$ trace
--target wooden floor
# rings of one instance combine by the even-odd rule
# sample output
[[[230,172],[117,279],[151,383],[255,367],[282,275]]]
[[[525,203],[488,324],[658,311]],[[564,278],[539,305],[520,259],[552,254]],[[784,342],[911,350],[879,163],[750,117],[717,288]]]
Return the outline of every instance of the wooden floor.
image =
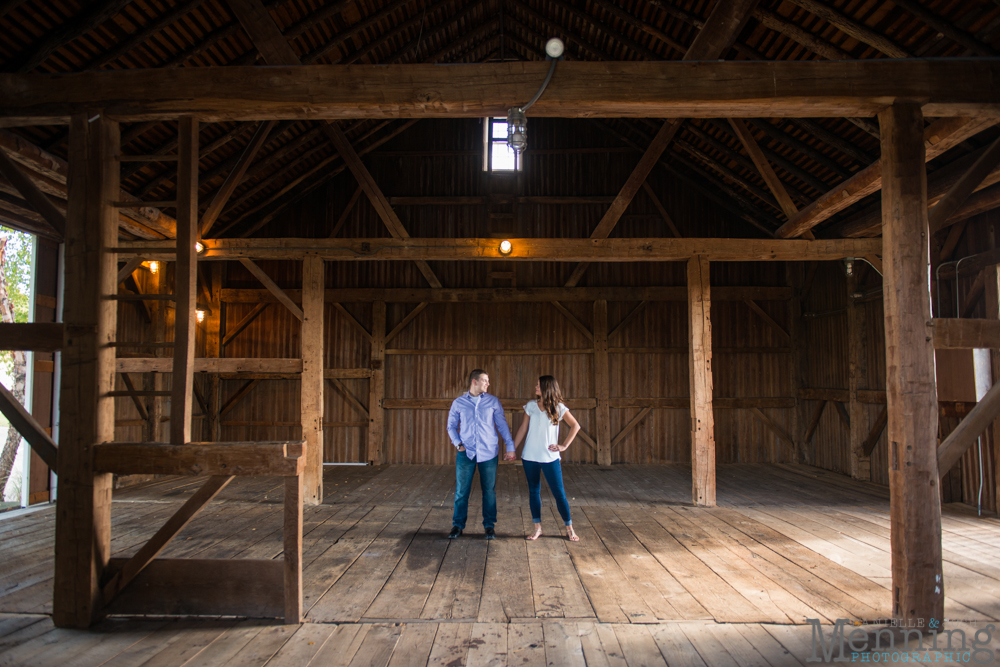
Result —
[[[444,538],[451,525],[454,468],[420,466],[332,467],[325,470],[325,503],[305,510],[304,573],[306,624],[291,627],[256,619],[109,619],[89,633],[55,629],[46,615],[51,609],[54,512],[51,508],[0,521],[0,666],[11,665],[461,665],[465,664],[738,665],[804,665],[812,654],[810,617],[829,625],[838,618],[867,623],[890,617],[888,493],[885,488],[804,466],[725,465],[718,468],[718,509],[690,507],[690,469],[684,466],[568,466],[563,470],[580,543],[565,541],[551,498],[544,494],[543,523],[547,536],[532,544],[522,538],[532,526],[522,468],[504,464],[498,473],[498,540],[484,541],[478,498],[471,508],[467,533],[456,542]],[[233,483],[164,551],[164,557],[275,558],[281,553],[281,479],[246,478]],[[946,618],[978,628],[1000,618],[1000,519],[978,516],[965,506],[944,507]],[[115,493],[112,552],[119,556],[132,554],[202,482],[193,478],[169,478]],[[1000,665],[1000,631],[993,640]]]

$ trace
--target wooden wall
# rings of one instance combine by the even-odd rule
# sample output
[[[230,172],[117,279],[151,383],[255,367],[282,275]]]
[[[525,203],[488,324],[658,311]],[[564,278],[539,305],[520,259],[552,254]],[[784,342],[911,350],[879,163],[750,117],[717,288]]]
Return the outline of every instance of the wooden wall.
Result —
[[[412,237],[587,237],[608,204],[515,204],[510,195],[614,197],[640,156],[583,121],[531,119],[526,167],[520,176],[484,174],[481,169],[482,126],[476,121],[426,120],[364,159],[387,197],[486,197],[489,203],[470,205],[395,205],[396,212]],[[467,372],[478,366],[489,371],[495,396],[527,401],[539,374],[555,374],[568,398],[594,398],[592,343],[550,304],[439,303],[431,305],[387,345],[385,459],[389,463],[445,464],[451,457],[443,409],[401,409],[391,406],[395,399],[451,399],[462,393]],[[712,307],[715,397],[794,398],[799,387],[793,376],[794,346],[741,301],[716,301]],[[633,322],[610,341],[611,398],[685,398],[688,394],[687,328],[684,302],[650,303]],[[843,390],[848,387],[848,292],[842,262],[819,263],[802,304],[803,386]],[[222,419],[222,440],[280,440],[300,437],[298,380],[263,380]],[[684,236],[759,237],[758,231],[658,167],[647,180]],[[798,455],[747,408],[716,408],[716,440],[719,463],[798,461]],[[612,453],[616,463],[690,462],[688,409],[657,407]],[[431,265],[445,287],[560,286],[569,278],[573,265],[541,262],[438,262]],[[260,232],[262,236],[327,237],[358,186],[346,171],[289,209]],[[281,304],[272,304],[221,353],[229,357],[297,358],[301,355],[300,324]],[[858,306],[863,312],[861,389],[885,390],[885,358],[880,276],[859,262]],[[328,382],[325,392],[325,461],[352,462],[366,460],[367,417]],[[427,285],[412,262],[326,263],[326,288],[422,287]],[[681,263],[592,264],[580,284],[584,286],[684,286],[686,273]],[[331,304],[326,304],[326,368],[369,368],[369,341]],[[850,471],[849,430],[832,404],[828,405],[805,455],[814,465],[845,473]],[[790,268],[782,263],[716,263],[711,268],[712,286],[787,286]],[[653,201],[641,190],[611,236],[660,236],[670,234]],[[340,237],[385,237],[389,234],[363,195],[348,215]],[[796,423],[795,407],[762,409],[777,426],[797,439],[817,403],[805,400]],[[152,330],[132,304],[120,306],[119,333],[121,340],[151,340]],[[258,263],[283,288],[300,289],[302,274],[298,261]],[[130,398],[118,398],[119,440],[142,439],[136,410]],[[224,288],[260,290],[261,286],[240,264],[228,262],[223,272]],[[784,331],[790,331],[791,301],[757,302]],[[254,308],[254,303],[225,303],[222,312],[222,331],[229,330]],[[884,434],[871,455],[872,482],[888,483]],[[607,304],[611,332],[639,303],[635,301]],[[368,379],[346,379],[342,384],[360,405],[368,404]],[[371,330],[372,303],[344,303],[353,318]],[[593,304],[588,302],[564,304],[584,325],[593,330]],[[641,408],[611,409],[611,431],[614,436]],[[595,453],[580,440],[564,456],[571,462],[595,462]],[[387,303],[387,330],[392,330],[414,305]],[[247,379],[222,380],[222,405],[247,386]],[[574,410],[586,433],[595,433],[593,410]],[[882,403],[864,405],[865,432],[877,420]],[[166,340],[172,339],[172,311],[167,309]],[[523,413],[507,413],[514,431]],[[204,351],[204,326],[199,326],[199,355]],[[208,378],[196,377],[196,384],[205,393]],[[968,483],[960,495],[968,501]]]

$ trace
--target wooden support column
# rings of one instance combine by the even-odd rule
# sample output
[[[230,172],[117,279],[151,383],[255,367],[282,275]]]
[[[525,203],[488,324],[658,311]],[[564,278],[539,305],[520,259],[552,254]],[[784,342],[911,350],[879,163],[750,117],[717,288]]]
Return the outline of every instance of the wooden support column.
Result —
[[[610,379],[607,304],[607,300],[596,300],[594,306],[594,375],[596,403],[596,433],[598,466],[610,466],[612,462],[611,458],[612,442],[610,420]]]
[[[198,237],[198,121],[191,117],[182,117],[178,123],[179,137],[177,183],[177,259],[175,273],[175,327],[170,424],[170,444],[181,445],[191,442],[194,361],[195,353],[195,321],[197,278],[197,256],[195,245]]]
[[[983,271],[986,309],[986,319],[1000,320],[1000,266],[993,265],[988,267]],[[996,419],[988,430],[993,448],[993,452],[995,483],[995,508],[1000,514],[1000,419]],[[990,349],[992,380],[995,385],[1000,380],[1000,349]]]
[[[858,391],[866,377],[864,305],[857,303],[853,295],[859,291],[860,285],[857,275],[861,262],[855,262],[853,274],[847,277],[848,306],[848,319],[849,403],[848,408],[850,419],[850,470],[852,478],[869,481],[871,477],[870,468],[870,456],[864,452],[868,436],[868,421],[866,417],[867,407],[858,400]]]
[[[917,627],[918,622],[944,618],[944,598],[942,571],[941,517],[937,452],[938,412],[929,290],[929,255],[923,114],[917,104],[896,104],[880,113],[883,182],[882,187],[887,385],[893,616],[906,627]]]
[[[715,445],[714,432],[711,318],[710,313],[711,303],[709,269],[709,262],[703,255],[688,259],[687,270],[688,303],[690,396],[691,404],[691,439],[693,490],[693,504],[700,506],[716,506]]]
[[[118,155],[120,137],[118,124],[86,112],[72,116],[70,128],[69,193],[65,242],[64,301],[65,345],[63,349],[60,397],[61,424],[58,457],[59,467],[56,528],[53,621],[59,627],[86,628],[99,618],[100,582],[110,557],[112,475],[94,473],[92,451],[95,444],[114,440],[114,399],[108,395],[115,387],[115,349],[109,345],[116,338],[117,302],[103,297],[117,293],[117,255],[107,250],[117,244],[117,211],[111,204],[119,192]]]
[[[301,399],[302,438],[306,443],[306,462],[302,489],[304,502],[311,504],[321,504],[323,482],[322,478],[324,454],[323,450],[324,368],[324,264],[321,258],[309,255],[303,260],[302,325],[302,356]]]
[[[789,327],[788,332],[792,348],[791,363],[791,390],[796,402],[791,428],[791,433],[795,443],[796,461],[802,463],[808,463],[810,459],[809,450],[811,435],[806,425],[810,423],[805,400],[799,397],[800,390],[806,386],[804,377],[806,358],[806,350],[805,329],[802,317],[802,300],[805,277],[804,264],[800,262],[787,262],[786,267],[786,281],[793,291],[792,297],[789,301]]]
[[[221,354],[221,342],[222,302],[221,298],[224,264],[220,262],[212,262],[211,269],[210,303],[208,304],[211,310],[205,321],[206,327],[206,339],[205,356],[211,358],[219,358]],[[209,374],[207,427],[206,440],[213,442],[221,442],[221,378],[217,373]]]
[[[371,364],[371,371],[369,401],[368,409],[369,415],[369,428],[367,444],[367,460],[374,465],[379,465],[383,464],[384,420],[383,400],[384,396],[384,369],[386,326],[386,306],[384,301],[373,301]]]

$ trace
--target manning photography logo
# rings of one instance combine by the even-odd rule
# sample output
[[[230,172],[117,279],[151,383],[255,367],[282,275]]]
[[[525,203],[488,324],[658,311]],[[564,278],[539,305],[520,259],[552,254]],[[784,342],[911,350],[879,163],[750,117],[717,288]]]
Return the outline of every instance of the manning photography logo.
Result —
[[[811,654],[806,662],[901,663],[919,662],[926,663],[945,663],[996,664],[996,651],[989,648],[996,625],[990,624],[978,628],[970,624],[960,628],[944,629],[941,622],[933,618],[924,626],[923,619],[919,619],[910,627],[897,625],[891,621],[887,621],[888,626],[870,631],[846,619],[838,619],[827,634],[818,619],[805,619],[812,627]],[[845,635],[845,627],[850,629]]]

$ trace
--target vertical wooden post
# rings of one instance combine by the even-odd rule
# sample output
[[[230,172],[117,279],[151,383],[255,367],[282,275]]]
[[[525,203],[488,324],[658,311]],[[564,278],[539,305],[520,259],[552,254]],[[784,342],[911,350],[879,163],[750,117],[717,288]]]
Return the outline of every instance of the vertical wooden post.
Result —
[[[597,464],[601,466],[610,466],[612,462],[610,415],[610,381],[607,300],[596,300],[594,304],[594,374],[596,405]]]
[[[1000,319],[1000,266],[994,265],[984,269],[984,286],[986,310],[985,319]],[[993,447],[993,453],[995,482],[995,511],[1000,512],[1000,417],[989,428],[990,441]],[[992,349],[990,353],[992,378],[993,383],[1000,382],[1000,349]]]
[[[105,119],[102,114],[91,122],[92,113],[80,113],[71,118],[68,181],[69,195],[66,219],[63,320],[66,334],[62,355],[53,621],[59,627],[85,628],[100,617],[100,581],[110,556],[112,474],[95,474],[92,462],[92,445],[114,440],[114,399],[107,394],[115,387],[115,351],[109,344],[116,339],[117,303],[104,297],[117,293],[117,254],[108,251],[117,244],[117,211],[111,204],[120,193],[118,162],[120,136],[118,124]]]
[[[284,491],[283,554],[285,606],[285,624],[297,624],[301,622],[303,601],[302,560],[303,518],[303,476],[285,477]]]
[[[195,349],[195,320],[197,277],[197,254],[195,248],[198,234],[198,121],[191,117],[182,117],[178,123],[179,136],[177,180],[177,258],[175,276],[175,328],[170,425],[170,442],[177,446],[191,441],[193,390],[193,373]]]
[[[916,627],[922,618],[925,628],[932,618],[942,620],[944,609],[942,570],[941,520],[937,457],[938,413],[929,287],[929,257],[923,112],[917,104],[896,104],[879,113],[883,177],[882,197],[888,424],[893,616],[906,627]]]
[[[791,428],[791,433],[795,442],[796,462],[803,463],[808,462],[808,445],[805,441],[805,432],[808,422],[805,401],[800,396],[800,392],[804,385],[804,372],[806,344],[802,316],[802,292],[804,280],[804,264],[800,262],[786,262],[786,282],[792,289],[792,296],[789,302],[789,336],[792,348],[790,378],[791,395],[795,398],[795,406]]]
[[[164,398],[154,395],[148,397],[146,403],[148,419],[144,428],[144,440],[152,442],[162,442],[160,434],[162,422]],[[166,342],[166,303],[160,299],[150,303],[152,321],[150,326],[152,341],[158,343]],[[167,286],[167,262],[159,261],[157,273],[153,277],[153,292],[160,294],[169,293]],[[143,380],[143,388],[148,391],[163,391],[164,377],[162,373],[144,373]],[[156,347],[152,349],[154,356],[161,357],[165,355],[165,348]]]
[[[367,445],[367,460],[374,465],[381,465],[384,460],[383,450],[384,434],[384,411],[382,405],[384,394],[384,369],[386,322],[386,305],[384,301],[374,301],[373,306],[371,364],[370,392],[368,409],[370,421]]]
[[[689,356],[691,414],[691,435],[693,494],[693,504],[700,506],[716,506],[716,487],[713,394],[711,316],[710,315],[711,303],[709,269],[709,261],[703,255],[688,259],[687,274],[688,290]]]
[[[850,470],[852,478],[868,481],[871,477],[870,470],[870,457],[865,455],[864,445],[868,435],[868,423],[865,406],[858,399],[858,391],[867,376],[864,341],[865,327],[864,306],[856,303],[853,295],[859,290],[858,272],[861,262],[855,262],[853,274],[847,277],[848,307],[848,368],[850,432]]]
[[[306,462],[303,484],[305,502],[312,504],[322,503],[323,474],[323,460],[324,358],[323,346],[325,281],[323,259],[315,256],[308,256],[303,260],[302,325],[302,353],[303,369],[301,377],[301,406],[302,436],[306,444]]]
[[[221,295],[224,264],[220,262],[212,262],[210,275],[212,282],[210,288],[211,301],[210,306],[211,312],[206,319],[206,357],[219,358],[221,351],[221,340],[222,304]],[[208,441],[221,442],[221,379],[218,373],[211,373],[209,377],[207,428],[206,437]]]

